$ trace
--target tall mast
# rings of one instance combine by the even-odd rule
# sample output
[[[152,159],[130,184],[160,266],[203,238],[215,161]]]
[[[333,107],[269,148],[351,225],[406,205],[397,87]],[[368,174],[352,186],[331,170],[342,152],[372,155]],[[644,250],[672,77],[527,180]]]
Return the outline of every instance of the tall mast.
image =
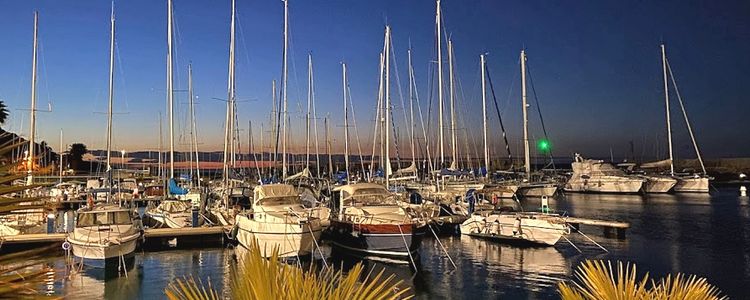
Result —
[[[530,155],[528,135],[528,123],[527,102],[526,79],[526,57],[525,50],[521,50],[521,67],[522,89],[522,100],[523,122],[523,128],[524,150],[524,156],[525,176],[527,179],[530,178],[531,169],[530,162]]]
[[[173,98],[173,68],[172,64],[173,60],[173,48],[172,44],[173,38],[173,31],[172,24],[173,17],[172,0],[168,0],[168,33],[167,42],[168,46],[167,59],[167,92],[169,116],[170,162],[170,178],[174,178],[174,128],[173,123],[174,119]]]
[[[413,86],[412,84],[413,78],[411,70],[412,63],[411,58],[411,46],[407,51],[408,57],[409,93],[410,117],[410,140],[412,160],[412,165],[416,166],[415,138],[414,131],[416,124],[414,120],[414,100],[413,96],[414,92]]]
[[[386,163],[384,172],[385,174],[385,185],[388,189],[391,168],[390,157],[390,134],[391,130],[390,125],[391,116],[390,111],[390,82],[389,77],[390,55],[390,26],[386,26],[385,39],[386,48],[385,53],[385,92],[384,96],[385,116],[385,125],[384,129],[385,137],[385,161]]]
[[[282,179],[287,178],[287,103],[287,87],[288,67],[287,63],[288,57],[287,53],[288,51],[288,0],[284,0],[284,39],[283,62],[283,78],[282,87],[283,115],[282,142]]]
[[[331,142],[329,136],[329,132],[328,115],[324,118],[325,134],[325,138],[328,157],[328,174],[330,178],[332,178],[333,166],[331,150]]]
[[[486,108],[486,70],[485,65],[486,63],[484,54],[480,55],[481,65],[482,87],[482,93],[483,131],[484,158],[484,161],[487,174],[485,176],[489,176],[489,160],[488,137],[487,115]]]
[[[163,144],[162,146],[163,140],[163,127],[162,114],[160,110],[158,117],[159,123],[159,132],[158,151],[159,155],[158,156],[158,164],[159,166],[158,171],[158,175],[159,179],[162,179],[164,174],[163,153]]]
[[[310,160],[310,117],[312,102],[312,58],[311,54],[308,54],[308,98],[306,118],[306,168],[309,168]]]
[[[673,176],[675,172],[674,170],[673,151],[672,135],[670,113],[669,91],[668,88],[667,69],[666,54],[665,45],[661,44],[662,59],[663,71],[663,75],[665,96],[666,118],[667,125],[668,139],[668,143],[670,166],[670,174]]]
[[[38,18],[39,14],[36,10],[34,13],[34,23],[33,46],[32,68],[31,93],[30,125],[29,144],[29,152],[27,164],[27,185],[33,184],[33,171],[35,156],[35,137],[36,115],[36,98],[37,76],[37,61],[38,53],[37,55],[38,37]]]
[[[235,30],[236,8],[235,1],[232,0],[232,11],[230,27],[230,40],[229,59],[228,82],[228,95],[225,131],[223,166],[223,183],[226,188],[229,178],[229,157],[233,151],[229,149],[231,146],[233,150],[234,122],[234,111],[235,89],[234,77],[235,59]]]
[[[440,161],[441,165],[445,163],[444,153],[443,112],[443,95],[442,62],[441,39],[441,1],[437,0],[436,21],[437,41],[436,45],[437,49],[438,79],[438,95],[439,117],[439,143]]]
[[[63,164],[62,157],[65,150],[64,151],[63,138],[63,130],[61,127],[60,132],[60,152],[58,156],[59,164],[59,182],[62,183],[63,171]]]
[[[197,179],[197,185],[200,189],[200,177],[199,155],[197,139],[197,129],[195,117],[194,100],[193,80],[192,71],[192,64],[189,64],[188,69],[189,80],[188,83],[189,103],[189,107],[191,120],[191,128],[190,132],[192,141],[191,142],[191,157],[195,154],[195,168]],[[192,167],[192,158],[191,158],[190,169],[191,183],[192,181],[193,172]]]
[[[345,166],[345,170],[347,178],[347,183],[349,183],[349,144],[348,121],[347,84],[346,72],[346,63],[342,63],[342,76],[343,94],[344,116],[344,121],[345,149],[344,154]]]
[[[450,110],[451,112],[451,129],[452,163],[451,167],[454,167],[457,162],[458,157],[457,154],[456,122],[455,113],[455,104],[454,97],[455,93],[454,86],[454,79],[453,56],[453,47],[452,40],[448,39],[448,44],[449,73]]]
[[[312,64],[309,66],[311,67],[310,84],[312,92],[311,91],[312,107],[312,112],[313,124],[315,140],[315,149],[317,176],[320,177],[320,170],[321,172],[320,162],[319,143],[318,136],[317,117],[316,110],[314,88],[314,78],[312,68]]]
[[[115,27],[114,6],[114,2],[112,2],[111,16],[110,45],[110,60],[109,77],[108,96],[107,133],[106,152],[107,150],[106,166],[108,174],[111,170],[111,157],[112,131],[113,105],[113,96],[114,74],[114,47]],[[111,175],[108,175],[108,180],[111,180]],[[111,185],[111,182],[108,183]]]
[[[274,171],[273,173],[273,169],[277,161],[278,137],[277,134],[278,114],[277,107],[276,81],[275,78],[272,82],[272,100],[273,104],[272,111],[272,115],[270,119],[271,125],[269,140],[269,159],[273,161],[269,165],[269,174],[272,178]],[[273,156],[271,159],[271,155],[270,151],[271,147],[271,142],[272,144],[275,138],[277,142],[273,147]]]

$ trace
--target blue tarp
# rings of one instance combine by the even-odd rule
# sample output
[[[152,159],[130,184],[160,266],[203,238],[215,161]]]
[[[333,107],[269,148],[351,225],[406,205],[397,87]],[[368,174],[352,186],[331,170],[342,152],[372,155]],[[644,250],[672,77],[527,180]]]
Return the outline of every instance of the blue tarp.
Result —
[[[442,168],[444,169],[441,169],[439,174],[442,176],[459,176],[468,174],[468,173],[463,171],[457,170],[451,170],[446,168]]]
[[[185,189],[177,185],[176,181],[172,178],[170,178],[169,183],[169,193],[172,195],[184,195],[188,193],[187,189]]]

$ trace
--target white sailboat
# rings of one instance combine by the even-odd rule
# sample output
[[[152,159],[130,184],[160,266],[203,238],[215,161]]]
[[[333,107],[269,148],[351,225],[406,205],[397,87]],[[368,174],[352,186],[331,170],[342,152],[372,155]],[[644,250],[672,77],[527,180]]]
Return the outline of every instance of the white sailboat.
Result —
[[[521,183],[519,184],[517,193],[525,197],[552,197],[557,191],[557,184],[553,182],[535,181],[532,180],[529,142],[527,102],[526,73],[527,75],[526,66],[527,59],[525,50],[522,50],[520,55],[521,75],[522,109],[523,115],[523,135],[524,157],[524,166],[525,170],[524,177]]]
[[[155,221],[151,225],[158,227],[180,228],[192,225],[192,208],[190,203],[195,196],[189,197],[188,191],[178,186],[174,178],[174,129],[173,87],[173,60],[172,56],[173,52],[172,44],[173,38],[173,16],[172,1],[168,0],[168,10],[167,43],[168,47],[167,56],[167,63],[166,67],[167,71],[167,101],[169,112],[170,163],[169,176],[166,193],[166,197],[161,201],[157,207],[150,208],[145,212],[145,216],[149,219]],[[197,194],[198,202],[200,201],[200,193]],[[192,80],[190,85],[192,88]],[[190,93],[192,97],[192,89]]]
[[[71,244],[73,255],[85,264],[102,267],[124,264],[126,258],[132,256],[135,250],[138,238],[142,235],[140,220],[136,211],[113,204],[111,179],[112,169],[110,163],[111,153],[110,149],[112,138],[112,116],[114,84],[114,50],[115,28],[114,3],[112,4],[111,23],[109,85],[109,95],[107,137],[107,178],[110,191],[107,194],[107,203],[102,205],[98,204],[81,208],[77,212],[74,230],[66,238],[67,242]],[[123,201],[118,201],[121,206]]]
[[[509,212],[505,213],[474,214],[461,225],[461,234],[476,237],[502,241],[526,243],[548,246],[554,245],[565,235],[569,234],[570,230],[564,218],[556,214],[551,214],[531,212]]]
[[[678,180],[674,188],[674,192],[684,192],[709,193],[709,182],[712,178],[708,176],[691,126],[682,100],[678,89],[670,66],[667,59],[665,45],[661,43],[663,74],[665,97],[666,118],[667,126],[669,149],[669,153],[670,175]],[[687,174],[679,174],[675,172],[673,149],[670,111],[669,90],[668,77],[671,78],[672,83],[676,93],[685,121],[696,155],[701,167],[701,173]]]

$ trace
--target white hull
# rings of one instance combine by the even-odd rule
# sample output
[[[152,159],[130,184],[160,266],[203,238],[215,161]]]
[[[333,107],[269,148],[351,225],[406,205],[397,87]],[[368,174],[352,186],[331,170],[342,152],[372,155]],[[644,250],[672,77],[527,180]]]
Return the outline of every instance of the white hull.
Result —
[[[709,178],[705,177],[685,177],[683,178],[677,178],[677,183],[674,187],[674,191],[678,193],[683,193],[687,192],[696,193],[709,193]]]
[[[553,184],[530,184],[532,185],[520,186],[519,185],[517,193],[524,197],[544,197],[542,196],[552,197],[557,191],[557,186]]]
[[[564,220],[558,216],[530,213],[521,213],[517,214],[495,214],[485,217],[478,215],[473,215],[461,225],[461,234],[479,237],[521,241],[550,246],[556,244],[564,234],[568,234],[569,230]]]
[[[677,180],[671,177],[661,176],[643,176],[647,180],[643,185],[644,192],[649,193],[667,193],[677,184]]]
[[[78,258],[85,260],[103,260],[131,255],[135,250],[139,233],[122,238],[119,243],[114,241],[108,242],[104,241],[96,242],[87,242],[78,240],[70,236],[66,240],[71,244],[73,255]]]
[[[146,212],[145,214],[150,218],[156,222],[157,222],[158,226],[162,228],[166,227],[171,228],[179,228],[190,227],[192,222],[192,216],[185,213],[180,213],[174,214],[170,213]]]
[[[566,183],[564,190],[570,192],[582,192],[605,193],[638,193],[641,189],[644,183],[644,180],[638,178],[634,178],[617,176],[602,176],[594,179],[572,178]]]
[[[279,257],[291,257],[308,255],[313,252],[315,245],[321,234],[321,228],[319,220],[310,220],[310,222],[301,223],[273,223],[259,222],[249,218],[244,215],[238,215],[236,219],[237,233],[236,240],[244,247],[249,249],[253,241],[257,241],[261,251],[264,255],[269,256],[274,249],[278,249]]]

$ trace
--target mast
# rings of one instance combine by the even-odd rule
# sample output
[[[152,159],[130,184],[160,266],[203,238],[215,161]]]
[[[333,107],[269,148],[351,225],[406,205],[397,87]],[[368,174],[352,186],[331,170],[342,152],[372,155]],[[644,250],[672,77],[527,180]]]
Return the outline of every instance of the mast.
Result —
[[[443,88],[442,81],[443,83],[442,74],[442,62],[441,39],[441,1],[437,0],[436,18],[437,44],[436,42],[437,52],[438,76],[438,95],[439,117],[439,146],[441,168],[445,161],[444,154],[443,111]]]
[[[59,164],[59,182],[62,183],[63,171],[63,166],[62,157],[64,152],[63,139],[63,130],[61,127],[60,132],[60,152],[58,156]]]
[[[524,154],[525,177],[528,179],[530,178],[531,169],[530,162],[530,155],[528,135],[528,123],[527,102],[526,79],[526,57],[525,50],[521,50],[521,68],[522,90],[522,101],[523,123]]]
[[[162,146],[163,141],[162,114],[160,110],[158,117],[159,123],[159,131],[158,152],[159,152],[158,159],[159,168],[158,171],[158,175],[159,179],[162,179],[164,174],[163,157],[163,144]]]
[[[110,41],[110,57],[109,64],[110,66],[109,71],[108,102],[107,125],[107,132],[106,150],[107,152],[106,165],[108,176],[109,184],[111,187],[111,157],[112,131],[113,103],[114,68],[114,45],[115,27],[114,6],[114,2],[112,2],[111,16]]]
[[[328,174],[330,178],[332,178],[333,166],[331,150],[331,142],[329,136],[329,127],[328,120],[329,116],[327,115],[324,119],[326,145],[328,157]]]
[[[412,165],[416,167],[416,159],[415,144],[414,139],[415,141],[414,129],[416,125],[414,118],[414,101],[413,97],[414,91],[412,83],[413,79],[411,68],[412,63],[411,58],[411,47],[407,50],[408,58],[408,65],[409,69],[408,73],[409,79],[409,95],[410,117],[410,141],[412,160]]]
[[[172,0],[168,0],[168,38],[167,45],[168,43],[167,62],[167,93],[169,116],[169,126],[170,160],[170,179],[174,177],[174,128],[173,123],[174,119],[173,98],[173,68],[172,64],[173,60],[173,48],[172,44],[173,38],[173,27],[172,29],[173,17]]]
[[[345,166],[345,170],[347,178],[347,185],[349,182],[349,144],[348,121],[347,88],[346,67],[346,63],[342,63],[342,76],[343,94],[344,116],[344,121],[345,149],[344,154]]]
[[[273,104],[272,111],[272,115],[270,119],[271,125],[269,140],[269,160],[272,160],[273,162],[269,164],[269,173],[270,177],[273,177],[273,169],[277,161],[278,138],[277,134],[278,114],[277,108],[276,87],[276,82],[275,78],[272,82],[272,100]],[[275,137],[276,143],[273,147],[274,152],[272,159],[271,156],[270,149],[272,148],[271,144]]]
[[[308,54],[308,98],[306,118],[306,168],[310,169],[309,168],[310,160],[310,115],[312,103],[312,58],[311,54]]]
[[[283,117],[282,140],[282,179],[287,178],[287,107],[288,106],[287,99],[287,89],[288,67],[287,63],[288,57],[288,0],[284,0],[284,39],[283,62],[283,80],[282,85]]]
[[[315,149],[317,176],[320,177],[320,173],[321,169],[320,164],[320,158],[319,145],[318,134],[317,117],[315,101],[314,88],[314,78],[312,70],[312,63],[310,66],[311,70],[310,81],[311,90],[312,108],[313,116],[312,114],[315,140]]]
[[[667,69],[666,54],[665,45],[661,43],[662,60],[663,70],[663,74],[665,97],[666,119],[667,126],[668,140],[669,157],[670,163],[670,175],[674,176],[675,172],[674,168],[673,151],[672,135],[670,113],[670,107],[668,86]]]
[[[200,176],[199,155],[197,139],[197,129],[195,117],[194,98],[193,82],[192,71],[192,64],[189,64],[188,69],[189,80],[188,82],[189,102],[189,106],[191,121],[191,129],[190,131],[192,140],[191,143],[191,156],[192,156],[194,152],[195,165],[195,169],[197,178],[197,185],[200,189],[200,182],[201,174]],[[193,172],[192,167],[192,158],[191,158],[190,169],[191,183],[192,181]]]
[[[391,130],[390,125],[391,116],[390,111],[390,82],[389,78],[390,60],[390,26],[386,26],[385,39],[386,48],[385,53],[385,92],[384,96],[385,116],[385,125],[384,129],[385,137],[385,161],[386,163],[384,172],[385,174],[385,185],[387,189],[389,186],[389,180],[391,171],[390,152],[390,134]]]
[[[226,188],[229,180],[229,158],[233,141],[234,131],[234,114],[235,86],[234,79],[235,57],[235,30],[236,8],[235,1],[232,0],[232,11],[230,27],[229,68],[228,73],[228,96],[226,118],[224,147],[223,168],[223,183]]]
[[[34,15],[33,51],[32,62],[31,99],[30,120],[29,148],[28,152],[29,152],[27,164],[27,185],[33,185],[33,171],[35,156],[35,137],[36,115],[36,102],[37,72],[37,61],[38,53],[37,55],[38,41],[38,19],[39,13],[35,10]]]
[[[452,162],[451,167],[454,167],[457,162],[457,147],[456,128],[455,107],[454,94],[455,96],[454,83],[454,78],[453,55],[453,47],[452,40],[448,39],[448,44],[449,73],[450,110],[451,112],[451,147]]]
[[[481,65],[482,87],[482,93],[483,131],[484,158],[484,162],[486,170],[485,178],[489,176],[489,160],[488,137],[487,115],[486,106],[486,70],[485,65],[486,63],[484,54],[480,55]]]

